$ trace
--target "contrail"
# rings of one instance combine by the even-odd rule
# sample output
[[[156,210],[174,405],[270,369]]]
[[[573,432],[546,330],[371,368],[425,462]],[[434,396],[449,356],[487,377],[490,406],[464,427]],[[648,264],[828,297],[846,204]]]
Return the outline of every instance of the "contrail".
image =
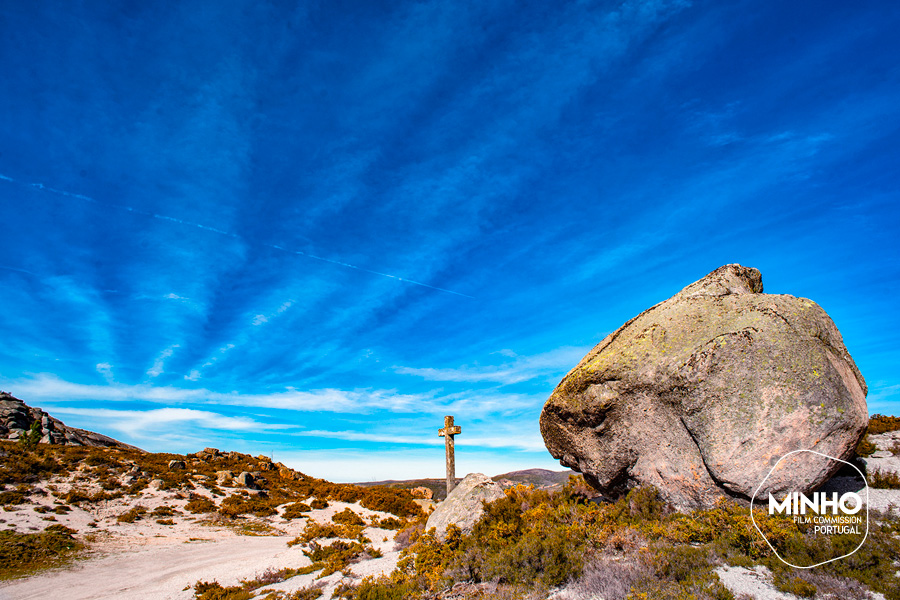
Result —
[[[247,240],[240,235],[201,224],[136,209],[132,207],[101,201],[91,197],[49,187],[41,183],[30,183],[20,181],[0,173],[0,180],[58,195],[83,201],[101,206],[112,208],[156,219],[199,229],[236,239]],[[472,299],[473,297],[466,294],[386,273],[369,269],[340,261],[286,248],[277,245],[261,242],[260,245],[288,253],[358,271],[363,272],[438,291]],[[20,271],[20,269],[10,269]]]

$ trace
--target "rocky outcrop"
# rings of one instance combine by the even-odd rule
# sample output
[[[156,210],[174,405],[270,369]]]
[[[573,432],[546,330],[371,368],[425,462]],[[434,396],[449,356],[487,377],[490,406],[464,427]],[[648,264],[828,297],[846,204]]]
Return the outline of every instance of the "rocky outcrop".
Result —
[[[845,461],[851,456],[867,425],[866,385],[832,320],[817,304],[805,298],[764,294],[759,270],[728,264],[682,290],[676,295],[633,318],[593,348],[556,388],[542,410],[540,425],[547,449],[563,465],[582,472],[590,485],[613,496],[639,484],[654,484],[670,502],[681,508],[708,506],[725,495],[749,500],[765,478],[763,493],[794,489],[813,490],[834,474],[841,464],[807,452],[794,455],[766,480],[767,474],[783,455],[795,449],[810,449]]]
[[[39,408],[30,407],[21,400],[6,392],[0,392],[0,440],[16,441],[31,435],[39,435],[39,443],[43,443],[98,447],[113,447],[137,450],[137,448],[100,434],[82,429],[68,427]]]
[[[483,474],[473,473],[466,476],[451,492],[443,502],[439,503],[426,522],[426,531],[435,528],[437,537],[442,540],[446,533],[447,526],[452,523],[461,529],[465,533],[470,533],[474,525],[484,513],[483,503],[492,501],[504,497],[504,493],[498,484]]]

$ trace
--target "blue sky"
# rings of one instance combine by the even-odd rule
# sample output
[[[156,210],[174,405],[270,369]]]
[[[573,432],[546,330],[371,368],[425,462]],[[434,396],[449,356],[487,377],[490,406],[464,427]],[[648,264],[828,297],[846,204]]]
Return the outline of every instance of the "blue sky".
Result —
[[[898,296],[900,209],[900,5],[894,2],[500,2],[216,2],[4,2],[0,8],[0,387],[75,426],[100,431],[152,451],[190,452],[209,446],[270,455],[310,474],[341,482],[443,475],[442,418],[452,413],[464,431],[457,439],[457,471],[496,473],[527,467],[559,468],[543,447],[536,419],[553,387],[587,350],[632,316],[723,264],[735,262],[761,269],[766,291],[813,298],[832,316],[869,385],[869,412],[899,413]]]

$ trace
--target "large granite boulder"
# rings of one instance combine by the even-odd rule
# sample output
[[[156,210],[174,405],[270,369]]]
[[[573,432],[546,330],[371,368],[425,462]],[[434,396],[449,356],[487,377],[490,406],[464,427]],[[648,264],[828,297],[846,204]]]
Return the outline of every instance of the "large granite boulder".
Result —
[[[564,465],[582,472],[589,484],[612,497],[642,483],[656,486],[678,508],[708,506],[724,495],[748,500],[765,479],[762,493],[816,489],[842,464],[809,452],[792,455],[767,479],[770,469],[788,452],[804,448],[846,461],[852,454],[867,425],[866,385],[831,318],[815,303],[802,297],[764,294],[759,270],[727,264],[635,317],[604,339],[562,380],[544,406],[539,423],[548,451]]]
[[[470,533],[476,522],[480,519],[484,512],[483,503],[492,501],[504,497],[504,493],[501,487],[490,478],[480,473],[473,473],[466,476],[450,493],[445,500],[439,503],[426,522],[426,531],[435,528],[438,539],[443,539],[448,525],[452,523],[461,529],[463,533]]]

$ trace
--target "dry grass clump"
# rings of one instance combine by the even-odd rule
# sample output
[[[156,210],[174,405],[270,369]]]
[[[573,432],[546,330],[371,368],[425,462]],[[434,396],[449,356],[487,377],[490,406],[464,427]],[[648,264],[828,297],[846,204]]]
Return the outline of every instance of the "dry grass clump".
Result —
[[[58,524],[49,526],[38,534],[22,534],[8,530],[0,531],[0,580],[10,579],[29,575],[38,570],[59,566],[74,558],[85,546],[72,537],[77,531]]]

